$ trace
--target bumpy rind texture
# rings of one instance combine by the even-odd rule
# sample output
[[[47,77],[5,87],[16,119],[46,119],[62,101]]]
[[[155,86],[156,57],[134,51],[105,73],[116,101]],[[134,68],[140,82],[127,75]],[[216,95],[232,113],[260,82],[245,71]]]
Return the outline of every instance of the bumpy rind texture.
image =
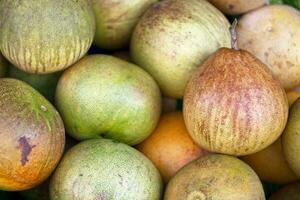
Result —
[[[237,15],[245,13],[263,6],[264,5],[268,4],[269,1],[267,0],[225,0],[207,0],[210,2],[224,13],[230,15]]]
[[[133,148],[124,144],[105,139],[93,139],[81,143],[69,150],[62,160],[52,178],[50,185],[50,194],[51,200],[130,200],[160,200],[162,193],[162,181],[158,171],[150,161],[142,154]]]
[[[154,129],[159,119],[161,111],[161,95],[158,87],[152,77],[139,67],[130,63],[111,56],[101,55],[95,55],[86,57],[65,71],[58,83],[56,94],[56,105],[62,116],[68,133],[76,139],[81,140],[103,136],[103,137],[117,140],[125,143],[131,145],[137,144],[149,136]]]
[[[150,73],[157,81],[165,96],[177,98],[182,98],[186,84],[195,68],[201,63],[211,54],[221,47],[230,47],[230,42],[229,23],[222,13],[206,1],[192,0],[181,1],[183,0],[165,0],[154,5],[145,13],[137,25],[133,34],[131,42],[131,54],[133,61]]]
[[[204,62],[193,75],[187,86],[184,98],[184,116],[188,131],[196,142],[201,146],[209,151],[234,155],[246,155],[259,151],[273,143],[281,134],[287,122],[288,112],[289,107],[285,92],[279,82],[265,65],[249,53],[245,51],[237,51],[232,49],[222,48]]]
[[[266,6],[251,12],[240,18],[236,31],[237,29],[238,44],[241,49],[244,49],[250,52],[268,66],[271,70],[279,79],[286,90],[290,90],[300,85],[300,29],[299,31],[300,23],[300,12],[292,7],[283,5],[274,5],[270,6]]]
[[[95,45],[102,48],[107,49],[119,49],[125,47],[129,44],[130,38],[135,26],[140,18],[147,9],[154,3],[158,1],[158,0],[101,0],[92,0],[93,4],[93,7],[96,19],[96,32],[94,40]]]
[[[59,114],[51,104],[35,90],[25,83],[15,79],[9,79],[5,78],[0,80],[0,189],[7,190],[22,190],[31,188],[39,184],[47,178],[53,171],[62,155],[65,142],[64,126]]]
[[[6,0],[2,0],[0,4],[0,48],[4,56],[12,63],[19,68],[27,72],[32,73],[44,74],[59,71],[71,65],[83,56],[89,48],[93,40],[95,29],[95,21],[93,11],[89,1],[83,0],[28,0],[20,0],[16,1]]]
[[[189,164],[180,170],[170,181],[166,189],[164,200],[234,200],[265,200],[265,197],[262,185],[259,179],[253,170],[246,164],[240,160],[234,157],[223,155],[207,155]]]
[[[299,156],[300,152],[300,122],[299,124],[300,116],[300,99],[297,99],[295,103],[291,107],[289,116],[287,124],[285,129],[282,135],[282,139],[283,151],[285,155],[285,157],[288,163],[292,170],[296,173],[299,178],[300,176],[300,160]]]

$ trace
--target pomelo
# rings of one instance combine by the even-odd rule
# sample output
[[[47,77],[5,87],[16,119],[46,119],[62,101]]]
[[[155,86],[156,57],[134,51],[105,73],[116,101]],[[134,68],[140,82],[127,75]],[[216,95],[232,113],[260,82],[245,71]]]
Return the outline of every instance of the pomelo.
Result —
[[[159,0],[95,0],[91,0],[92,2],[95,15],[96,19],[96,32],[94,40],[95,45],[101,48],[108,49],[120,49],[126,47],[129,43],[131,36],[135,26],[140,18],[147,9],[154,3]]]
[[[52,105],[40,94],[26,83],[15,79],[4,78],[0,80],[0,189],[4,190],[13,191],[23,190],[33,188],[48,178],[56,166],[62,155],[65,142],[64,125],[58,113]]]
[[[161,110],[161,95],[158,87],[153,78],[142,69],[135,65],[120,59],[106,55],[95,55],[86,57],[65,71],[58,82],[56,93],[56,105],[63,118],[67,132],[76,139],[81,140],[101,137],[114,139],[132,145],[137,144],[149,136],[156,126],[160,116]]]
[[[246,13],[252,10],[254,10],[258,8],[268,4],[269,2],[269,0],[226,0],[207,0],[210,2],[214,5],[224,13],[230,15],[237,15]]]
[[[143,16],[140,20],[135,29],[131,41],[131,56],[134,62],[150,73],[158,83],[165,97],[182,98],[187,83],[193,71],[211,54],[221,47],[230,47],[230,34],[229,30],[230,24],[223,14],[208,2],[200,0],[164,0],[153,5]]]
[[[300,97],[300,92],[296,91],[289,91],[288,93],[287,91],[287,96],[290,107],[291,107],[294,102]]]
[[[300,176],[300,160],[299,156],[300,152],[300,122],[299,124],[300,118],[300,99],[298,98],[291,107],[289,116],[287,124],[285,129],[282,135],[282,139],[283,151],[286,159],[290,167],[299,178]]]
[[[88,50],[92,43],[95,31],[95,20],[93,10],[90,1],[82,0],[17,0],[1,0],[0,5],[0,49],[5,57],[12,63],[19,68],[29,73],[44,74],[59,71],[66,68],[81,58]]]
[[[210,154],[190,163],[180,170],[171,180],[168,184],[165,193],[164,200],[265,200],[263,188],[259,179],[253,170],[246,164],[240,160],[234,157],[224,155]]]
[[[184,95],[183,111],[186,125],[189,132],[194,140],[202,147],[209,151],[239,156],[252,154],[265,148],[274,142],[279,138],[285,127],[287,120],[289,107],[286,94],[280,83],[267,67],[263,63],[246,51],[225,48],[221,48],[208,58],[195,72],[189,82]]]
[[[69,150],[60,163],[51,180],[50,187],[50,200],[70,200],[72,199],[81,200],[160,200],[162,193],[162,181],[158,171],[151,162],[142,154],[133,148],[124,144],[115,141],[104,139],[93,139],[82,142]]]
[[[182,112],[171,112],[162,116],[160,120],[158,125],[153,133],[144,141],[137,146],[137,149],[145,155],[154,163],[161,173],[163,178],[165,182],[168,182],[177,171],[185,165],[190,162],[200,157],[208,154],[208,152],[197,145],[192,139],[188,133],[185,126]]]
[[[292,90],[300,85],[300,33],[299,29],[300,25],[300,12],[294,8],[286,5],[268,5],[243,15],[240,19],[237,28],[237,38],[239,47],[250,52],[268,66],[271,70],[279,79],[286,90]]]

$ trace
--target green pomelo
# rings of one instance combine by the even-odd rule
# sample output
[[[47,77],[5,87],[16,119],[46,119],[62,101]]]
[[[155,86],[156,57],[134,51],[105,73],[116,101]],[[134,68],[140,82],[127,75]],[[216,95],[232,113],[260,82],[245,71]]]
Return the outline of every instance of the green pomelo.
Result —
[[[299,124],[300,118],[300,98],[298,98],[294,103],[290,109],[290,111],[288,121],[284,132],[283,133],[282,138],[282,142],[283,150],[286,160],[288,163],[290,167],[295,173],[299,178],[300,176],[300,156],[299,158],[300,150],[300,122]]]
[[[142,15],[152,4],[159,0],[103,0],[92,0],[94,12],[96,17],[96,32],[94,40],[95,45],[101,48],[108,49],[119,49],[127,46],[135,26]]]
[[[29,189],[36,186],[48,178],[56,166],[62,155],[65,142],[64,125],[58,113],[52,105],[41,95],[35,90],[27,84],[19,80],[6,78],[0,79],[0,189],[14,191]]]
[[[90,2],[85,0],[19,0],[1,0],[0,7],[0,48],[4,56],[12,63],[19,68],[30,73],[44,74],[59,71],[66,68],[81,58],[88,50],[93,40],[95,29],[95,21],[92,7]]]
[[[0,52],[0,77],[5,77],[7,70],[8,63],[7,62],[1,54]]]
[[[210,154],[190,163],[181,169],[171,180],[168,184],[165,194],[164,200],[265,200],[263,187],[258,177],[252,169],[246,164],[240,160],[234,157],[224,155]]]
[[[49,74],[31,74],[23,71],[11,65],[10,64],[8,71],[8,76],[17,79],[21,80],[27,83],[37,90],[38,91],[46,98],[51,102],[54,102],[55,92],[57,83],[60,76],[62,72],[58,72]]]
[[[272,194],[269,200],[299,200],[300,198],[300,184],[299,182],[297,183],[290,184],[284,187],[278,191]]]
[[[59,165],[51,180],[50,187],[50,199],[53,200],[136,200],[157,200],[161,199],[162,191],[162,181],[158,171],[151,162],[142,154],[135,149],[124,144],[105,139],[94,139],[80,143],[68,151]]]
[[[221,47],[230,47],[231,38],[229,29],[230,25],[228,21],[222,13],[206,1],[198,0],[166,0],[158,3],[151,7],[143,16],[137,25],[133,34],[131,42],[131,54],[133,61],[151,74],[157,81],[164,95],[175,98],[182,98],[187,83],[193,71],[211,54]]]
[[[150,135],[154,129],[159,119],[161,111],[161,95],[157,85],[150,75],[137,66],[130,63],[114,57],[105,55],[95,55],[86,57],[65,71],[58,83],[56,93],[56,105],[62,116],[68,133],[75,138],[79,140],[102,137],[114,139],[130,145],[134,145],[140,142]]]

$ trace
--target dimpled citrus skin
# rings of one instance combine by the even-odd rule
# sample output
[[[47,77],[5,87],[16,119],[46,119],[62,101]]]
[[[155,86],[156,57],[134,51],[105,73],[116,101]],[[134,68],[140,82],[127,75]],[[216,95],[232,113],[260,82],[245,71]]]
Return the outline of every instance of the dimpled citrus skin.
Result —
[[[161,118],[154,132],[144,141],[137,146],[138,151],[139,150],[151,160],[159,170],[166,184],[174,174],[181,168],[188,163],[195,159],[208,154],[208,152],[197,145],[192,139],[189,135],[187,131],[184,123],[183,116],[182,112],[171,112],[173,113],[164,114]]]
[[[114,57],[105,55],[95,55],[86,57],[65,71],[58,83],[56,94],[56,105],[62,116],[68,133],[76,139],[81,140],[103,136],[107,138],[115,139],[128,144],[133,145],[137,144],[149,136],[154,129],[159,119],[161,111],[161,97],[159,89],[152,77],[139,67],[130,63]]]
[[[24,82],[14,79],[5,78],[0,80],[0,189],[13,191],[29,189],[36,186],[48,178],[56,166],[62,155],[65,142],[64,126],[59,114],[51,104],[35,90]]]
[[[240,18],[237,28],[237,35],[239,48],[246,50],[250,52],[268,66],[274,74],[279,79],[286,90],[291,90],[300,85],[300,29],[299,31],[300,23],[300,12],[292,7],[284,5],[272,5],[270,6],[265,6],[244,15]]]
[[[127,46],[129,42],[130,38],[135,26],[142,15],[152,4],[159,0],[92,0],[93,4],[93,7],[96,19],[96,32],[94,40],[95,45],[101,48],[108,49],[119,49]]]
[[[299,179],[295,174],[289,167],[285,159],[282,148],[282,143],[281,138],[280,138],[271,145],[261,151],[257,152],[257,153],[242,157],[241,159],[244,161],[257,173],[261,180],[266,181],[270,183],[284,184],[288,183],[293,182]]]
[[[191,0],[181,1],[183,0],[165,0],[153,5],[142,17],[136,27],[131,40],[131,52],[132,60],[151,74],[158,83],[164,95],[169,97],[178,98],[182,98],[186,84],[195,68],[201,63],[211,54],[221,47],[230,47],[230,42],[229,23],[225,16],[207,1]]]
[[[265,200],[263,188],[259,179],[253,170],[246,164],[237,158],[225,155],[210,154],[190,163],[180,170],[171,180],[167,186],[165,193],[164,200],[237,200]]]
[[[207,0],[210,2],[214,5],[224,13],[230,15],[236,15],[245,13],[258,8],[264,5],[268,4],[268,0],[226,0]]]
[[[248,155],[259,151],[270,145],[279,138],[285,127],[287,120],[289,107],[286,94],[280,83],[263,63],[246,51],[237,51],[232,49],[222,48],[207,59],[195,72],[189,82],[185,92],[183,107],[184,118],[187,128],[192,137],[200,146],[209,151],[233,155]]]
[[[18,0],[1,0],[0,7],[0,48],[4,56],[12,63],[19,68],[27,72],[32,73],[44,74],[59,71],[69,66],[81,58],[88,50],[93,40],[95,29],[95,21],[93,11],[89,1],[83,0]]]
[[[162,193],[162,181],[159,172],[149,160],[142,154],[133,148],[124,144],[105,139],[92,139],[79,144],[69,150],[59,165],[51,180],[50,187],[50,194],[51,200],[126,200],[160,200]]]

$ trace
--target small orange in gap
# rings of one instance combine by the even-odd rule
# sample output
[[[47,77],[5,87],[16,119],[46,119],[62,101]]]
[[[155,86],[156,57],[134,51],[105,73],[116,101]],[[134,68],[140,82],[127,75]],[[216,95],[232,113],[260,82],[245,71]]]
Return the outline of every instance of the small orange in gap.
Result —
[[[287,93],[287,99],[288,97],[289,106],[291,106],[298,98],[299,96],[300,98],[300,92],[298,91],[290,91],[288,92]]]
[[[165,182],[168,182],[173,175],[180,169],[185,165],[199,157],[203,156],[208,154],[208,152],[197,145],[192,139],[188,133],[184,123],[183,116],[182,112],[171,112],[173,113],[164,114],[161,118],[159,123],[156,129],[151,136],[137,146],[137,149],[146,155],[156,166],[159,170]]]

